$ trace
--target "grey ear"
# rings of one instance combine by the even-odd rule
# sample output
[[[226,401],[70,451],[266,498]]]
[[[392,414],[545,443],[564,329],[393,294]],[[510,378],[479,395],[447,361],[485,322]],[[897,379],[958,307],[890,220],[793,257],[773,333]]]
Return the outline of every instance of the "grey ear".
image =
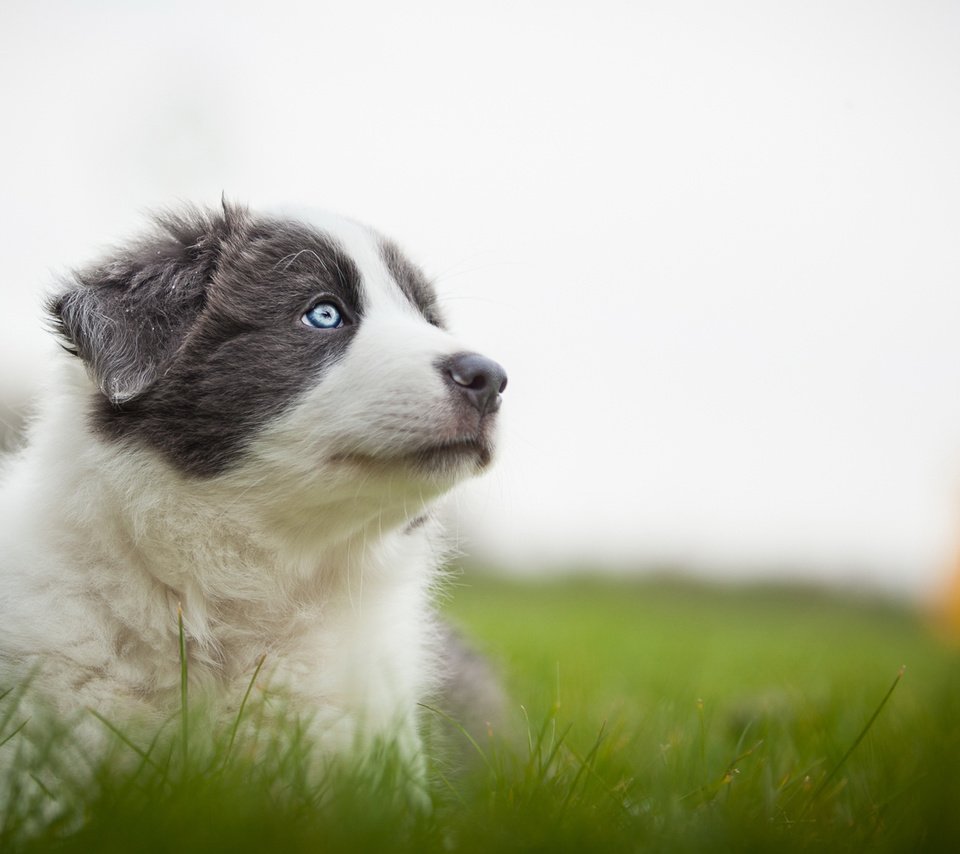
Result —
[[[225,207],[224,214],[214,216],[193,211],[184,216],[158,219],[159,231],[109,260],[76,274],[68,289],[50,301],[48,311],[64,348],[83,360],[103,394],[116,405],[126,402],[145,392],[168,368],[205,303],[207,284],[214,271],[224,238],[242,212]]]

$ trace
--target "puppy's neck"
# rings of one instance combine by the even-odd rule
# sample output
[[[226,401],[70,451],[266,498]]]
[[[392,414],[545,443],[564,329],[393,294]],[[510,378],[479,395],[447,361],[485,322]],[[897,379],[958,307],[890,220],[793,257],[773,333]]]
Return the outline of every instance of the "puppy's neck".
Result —
[[[422,504],[378,503],[375,496],[330,494],[328,499],[304,503],[302,496],[277,494],[283,489],[259,482],[256,470],[207,480],[178,472],[156,451],[101,438],[88,426],[89,387],[75,385],[72,392],[56,396],[36,425],[27,452],[33,459],[30,469],[40,473],[32,487],[45,493],[35,504],[57,519],[50,529],[64,531],[66,554],[84,554],[92,581],[113,576],[112,583],[151,583],[162,587],[169,598],[179,600],[199,635],[213,622],[243,623],[244,615],[256,613],[256,621],[283,623],[289,615],[342,597],[353,603],[363,588],[372,594],[377,585],[428,587],[430,526],[406,530],[409,518],[422,512]]]

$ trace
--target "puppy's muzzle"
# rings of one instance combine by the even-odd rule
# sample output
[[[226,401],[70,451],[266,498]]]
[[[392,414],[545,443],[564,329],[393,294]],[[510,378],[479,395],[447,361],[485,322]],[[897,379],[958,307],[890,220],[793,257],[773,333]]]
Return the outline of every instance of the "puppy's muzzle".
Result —
[[[499,409],[501,402],[501,395],[507,384],[507,376],[503,367],[491,359],[476,353],[461,353],[448,358],[440,368],[457,392],[463,395],[472,407],[478,410],[481,416],[494,413]]]

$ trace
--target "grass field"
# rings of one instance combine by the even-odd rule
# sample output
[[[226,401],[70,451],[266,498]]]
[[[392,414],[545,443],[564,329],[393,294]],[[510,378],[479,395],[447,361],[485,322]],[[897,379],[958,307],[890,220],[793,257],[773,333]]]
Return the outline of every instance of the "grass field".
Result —
[[[539,584],[473,579],[454,584],[444,610],[501,667],[513,699],[517,728],[500,743],[482,744],[473,774],[456,777],[439,761],[430,768],[430,810],[411,808],[388,758],[378,770],[344,768],[318,784],[305,772],[301,745],[288,735],[254,762],[228,744],[231,734],[193,729],[188,757],[125,745],[129,760],[102,768],[80,790],[45,783],[45,803],[16,798],[4,815],[0,844],[3,850],[122,851],[374,851],[780,851],[803,850],[954,851],[960,847],[960,655],[939,639],[920,616],[896,605],[805,590],[712,587],[672,582],[570,582]],[[20,722],[0,712],[0,743]],[[0,747],[10,751],[20,735]]]

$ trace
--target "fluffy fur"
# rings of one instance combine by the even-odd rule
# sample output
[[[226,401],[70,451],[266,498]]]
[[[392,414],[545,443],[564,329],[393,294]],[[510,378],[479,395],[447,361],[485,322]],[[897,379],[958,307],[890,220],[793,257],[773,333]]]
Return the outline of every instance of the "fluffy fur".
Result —
[[[226,205],[222,212],[191,211],[161,218],[152,233],[72,278],[51,304],[51,316],[65,351],[24,450],[7,464],[0,503],[0,676],[6,685],[33,673],[33,687],[62,715],[88,706],[108,716],[166,717],[178,707],[178,606],[183,608],[192,692],[226,704],[239,700],[260,656],[266,655],[261,684],[287,697],[305,716],[322,748],[337,751],[388,735],[411,757],[419,751],[417,707],[445,678],[436,665],[445,652],[430,606],[438,559],[438,531],[428,512],[435,498],[491,461],[495,414],[506,374],[492,361],[474,357],[444,328],[431,286],[398,249],[364,226],[343,219],[267,217]],[[337,305],[345,324],[337,329],[313,329],[302,318],[318,301]]]

